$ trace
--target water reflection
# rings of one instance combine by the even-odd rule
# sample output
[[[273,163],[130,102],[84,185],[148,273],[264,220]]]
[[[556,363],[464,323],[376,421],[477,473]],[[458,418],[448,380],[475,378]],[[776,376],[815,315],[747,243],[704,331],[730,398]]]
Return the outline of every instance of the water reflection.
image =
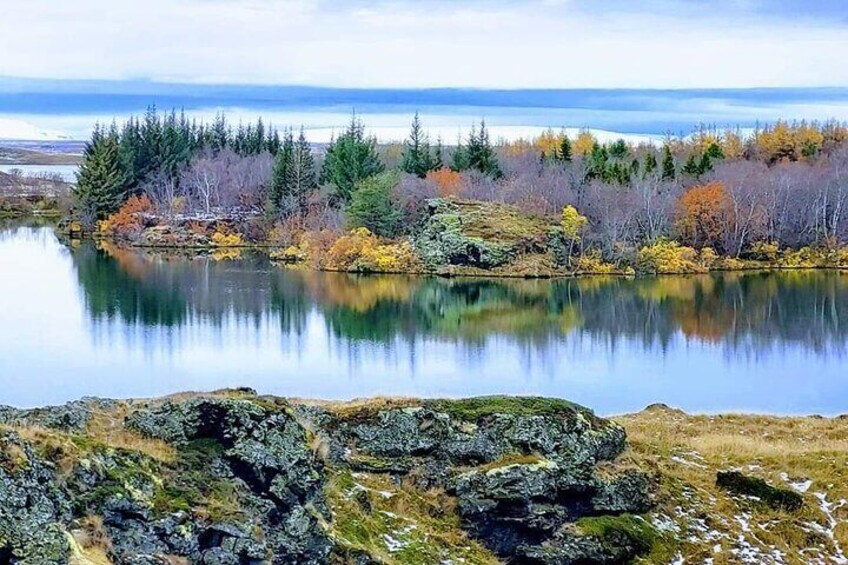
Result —
[[[59,243],[50,227],[0,227],[0,382],[7,385],[0,402],[33,406],[93,394],[105,396],[148,396],[181,390],[246,385],[277,394],[342,398],[377,394],[436,395],[526,393],[562,396],[589,404],[604,414],[638,409],[659,400],[697,411],[842,412],[848,386],[843,370],[848,310],[848,274],[836,272],[737,273],[630,280],[611,277],[550,281],[375,277],[283,270],[272,265],[264,254],[242,253],[233,258],[127,250],[108,243]]]
[[[346,342],[364,341],[384,344],[428,338],[478,349],[496,335],[542,351],[572,333],[613,344],[622,339],[634,339],[647,348],[667,349],[676,337],[754,352],[776,345],[797,344],[812,352],[843,353],[848,327],[839,321],[848,318],[848,275],[834,271],[748,272],[629,280],[615,277],[556,280],[460,279],[393,276],[370,276],[277,269],[261,254],[243,254],[241,259],[220,261],[215,258],[124,249],[108,243],[85,243],[71,251],[88,313],[93,321],[117,321],[130,326],[179,327],[200,323],[220,328],[232,318],[242,324],[260,325],[263,320],[275,319],[284,334],[303,335],[310,312],[319,311],[331,335]]]

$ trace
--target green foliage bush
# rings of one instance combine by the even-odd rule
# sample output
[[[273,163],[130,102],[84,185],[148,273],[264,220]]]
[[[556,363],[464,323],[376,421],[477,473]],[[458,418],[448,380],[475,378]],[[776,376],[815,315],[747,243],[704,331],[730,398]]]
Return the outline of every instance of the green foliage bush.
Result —
[[[399,180],[398,174],[394,172],[386,172],[359,182],[351,197],[350,202],[346,210],[349,227],[354,228],[364,227],[380,237],[394,237],[397,233],[402,215],[402,211],[393,201],[391,197],[392,190]]]

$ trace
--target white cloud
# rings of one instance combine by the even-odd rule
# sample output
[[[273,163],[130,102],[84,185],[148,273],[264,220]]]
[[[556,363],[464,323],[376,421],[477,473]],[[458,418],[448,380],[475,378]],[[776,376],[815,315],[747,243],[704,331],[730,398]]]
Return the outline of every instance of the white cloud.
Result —
[[[848,58],[848,31],[844,18],[816,19],[769,17],[740,7],[752,3],[694,3],[668,0],[641,10],[633,7],[637,3],[610,3],[607,10],[575,0],[540,0],[532,2],[456,2],[376,3],[303,0],[78,0],[69,3],[52,0],[0,0],[0,76],[111,79],[148,78],[165,81],[415,87],[450,86],[522,88],[555,87],[675,87],[830,86],[848,85],[848,67],[833,63]]]

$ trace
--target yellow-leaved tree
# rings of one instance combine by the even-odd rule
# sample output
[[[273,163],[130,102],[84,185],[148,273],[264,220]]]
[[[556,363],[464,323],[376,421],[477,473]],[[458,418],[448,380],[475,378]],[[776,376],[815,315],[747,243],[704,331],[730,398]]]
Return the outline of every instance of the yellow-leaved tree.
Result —
[[[570,265],[576,245],[581,242],[582,234],[588,223],[588,218],[584,216],[572,205],[568,205],[563,208],[562,213],[561,224],[564,236],[569,241],[568,252],[568,261]]]

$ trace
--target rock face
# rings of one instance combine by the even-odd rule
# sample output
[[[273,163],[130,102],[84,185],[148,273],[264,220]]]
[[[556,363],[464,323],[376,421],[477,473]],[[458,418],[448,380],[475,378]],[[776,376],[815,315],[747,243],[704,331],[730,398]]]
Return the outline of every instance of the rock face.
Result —
[[[452,559],[450,542],[433,562],[402,536],[432,526],[432,536],[423,530],[421,539],[439,540],[436,530],[458,529],[448,540],[469,536],[461,550],[479,543],[480,551],[464,558],[466,562],[577,563],[624,563],[651,549],[633,528],[600,527],[592,520],[618,520],[651,507],[649,479],[641,473],[612,463],[626,447],[623,428],[598,418],[582,407],[558,400],[495,397],[452,401],[378,401],[337,405],[292,403],[242,390],[125,404],[88,399],[57,408],[26,411],[0,408],[0,563],[66,563],[73,554],[79,563],[95,551],[117,564],[196,563],[204,564],[437,562]],[[441,493],[420,521],[380,508],[380,504],[403,495],[427,501],[432,493]],[[393,487],[391,492],[367,487],[370,479]],[[366,524],[389,524],[395,529],[366,531]],[[106,434],[102,422],[120,420]]]

